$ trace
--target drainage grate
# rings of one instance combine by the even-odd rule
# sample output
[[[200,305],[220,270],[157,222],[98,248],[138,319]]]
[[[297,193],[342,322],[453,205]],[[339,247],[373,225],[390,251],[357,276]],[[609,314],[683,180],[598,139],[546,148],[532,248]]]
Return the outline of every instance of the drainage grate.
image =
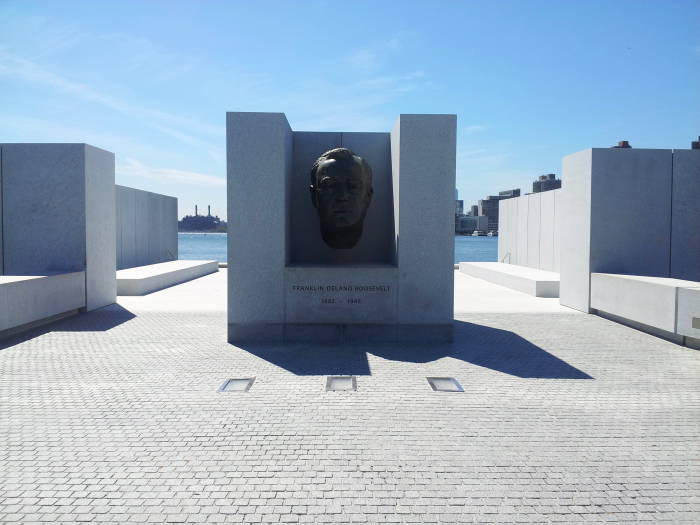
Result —
[[[455,379],[450,377],[428,377],[427,380],[434,391],[447,392],[462,392],[464,391],[462,387],[459,382]]]
[[[221,392],[245,392],[249,391],[255,381],[255,377],[250,378],[234,378],[226,380],[217,391]]]
[[[356,376],[327,376],[326,389],[328,391],[353,391],[357,390]]]

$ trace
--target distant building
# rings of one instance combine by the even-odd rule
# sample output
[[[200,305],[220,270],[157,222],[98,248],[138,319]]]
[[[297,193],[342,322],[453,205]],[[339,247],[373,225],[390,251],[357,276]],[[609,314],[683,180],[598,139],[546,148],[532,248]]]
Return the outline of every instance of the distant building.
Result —
[[[488,219],[488,224],[487,231],[498,231],[498,219],[499,201],[520,196],[520,189],[514,189],[500,192],[498,196],[489,196],[484,199],[478,201],[478,216],[486,216]]]
[[[561,180],[556,178],[555,174],[549,174],[545,175],[541,175],[537,180],[533,182],[533,193],[537,193],[561,188]]]
[[[463,215],[463,200],[455,200],[455,216],[459,216]]]
[[[511,189],[513,190],[508,190],[499,192],[499,197],[510,198],[519,197],[521,194],[520,189]]]
[[[473,216],[477,216],[479,215],[478,210],[478,206],[476,205],[472,205],[470,208],[470,210],[469,215]]]
[[[474,216],[464,215],[466,216],[459,217],[456,222],[456,233],[467,234],[471,234],[473,231],[478,230],[486,232],[488,227],[488,218],[484,216]]]
[[[227,232],[227,224],[225,221],[221,221],[219,217],[211,215],[211,207],[208,205],[208,212],[206,216],[200,215],[198,213],[198,206],[195,205],[195,216],[185,215],[178,223],[178,231],[183,232]]]

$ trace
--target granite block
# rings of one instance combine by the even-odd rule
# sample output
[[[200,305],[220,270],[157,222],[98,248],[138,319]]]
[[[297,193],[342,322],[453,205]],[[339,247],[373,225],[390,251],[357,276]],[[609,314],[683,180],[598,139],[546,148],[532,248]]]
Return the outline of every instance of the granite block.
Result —
[[[399,305],[399,324],[450,324],[453,317],[454,213],[454,201],[456,146],[456,115],[411,115],[401,114],[392,132],[392,169],[395,198],[395,217],[398,210],[397,234]]]
[[[671,245],[671,277],[695,281],[700,281],[700,150],[673,150],[673,191]]]
[[[227,185],[229,229],[236,234],[228,236],[228,303],[228,324],[244,325],[255,323],[275,324],[284,322],[284,269],[286,261],[286,183],[291,178],[292,162],[292,131],[283,113],[227,113]]]
[[[3,244],[4,274],[12,275],[41,274],[45,272],[69,272],[84,271],[86,263],[86,227],[85,144],[21,144],[2,145],[3,209]]]
[[[116,299],[116,252],[115,167],[114,154],[85,144],[84,148],[85,160],[85,251],[86,307],[88,311],[114,303]]]
[[[527,261],[526,266],[533,268],[540,268],[540,254],[542,241],[541,236],[541,193],[524,196],[528,203],[527,226]]]
[[[117,270],[177,260],[177,198],[123,186],[116,186],[117,253]]]

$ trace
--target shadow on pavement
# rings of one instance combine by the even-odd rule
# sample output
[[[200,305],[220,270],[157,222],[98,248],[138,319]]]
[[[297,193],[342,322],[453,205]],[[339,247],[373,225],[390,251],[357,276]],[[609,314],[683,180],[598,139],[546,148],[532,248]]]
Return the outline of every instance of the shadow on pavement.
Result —
[[[247,345],[238,347],[273,364],[285,369],[297,375],[371,375],[367,355],[364,346],[360,347],[346,344],[339,345],[327,344],[290,344],[272,346],[268,345]]]
[[[136,317],[132,312],[115,303],[106,307],[57,320],[16,334],[0,340],[0,350],[5,349],[30,340],[36,337],[53,332],[76,332],[107,331]]]
[[[389,360],[416,363],[426,363],[448,357],[521,378],[566,379],[593,379],[592,377],[518,335],[514,332],[461,321],[454,321],[454,343],[400,343],[350,344],[334,345],[330,344],[246,345],[238,347],[297,375],[371,375],[367,353]]]

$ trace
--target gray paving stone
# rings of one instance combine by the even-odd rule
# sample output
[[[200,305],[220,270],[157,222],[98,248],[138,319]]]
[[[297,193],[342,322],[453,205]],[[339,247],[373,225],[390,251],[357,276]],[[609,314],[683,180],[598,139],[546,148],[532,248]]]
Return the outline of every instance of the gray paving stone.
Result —
[[[2,522],[33,522],[168,523],[698,523],[700,484],[700,352],[681,347],[597,317],[588,315],[458,312],[453,345],[396,345],[335,348],[319,345],[236,347],[227,344],[225,312],[141,311],[128,315],[118,309],[106,309],[73,318],[0,344],[0,512]],[[358,391],[325,392],[325,375],[357,375]],[[432,392],[425,377],[456,377],[466,391],[460,394]],[[245,394],[216,392],[226,378],[257,377],[254,387]]]

